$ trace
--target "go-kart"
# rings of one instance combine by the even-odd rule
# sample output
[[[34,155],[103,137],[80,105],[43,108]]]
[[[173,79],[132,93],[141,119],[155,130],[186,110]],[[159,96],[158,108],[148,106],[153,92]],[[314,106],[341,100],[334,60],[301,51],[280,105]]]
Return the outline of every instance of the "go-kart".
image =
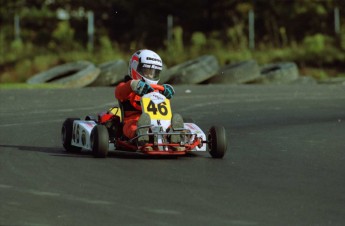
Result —
[[[184,119],[183,128],[175,128],[171,127],[172,112],[169,99],[168,99],[158,91],[164,91],[164,87],[159,85],[151,85],[154,91],[144,95],[140,99],[140,105],[136,104],[134,92],[130,100],[131,104],[138,109],[141,109],[143,113],[149,114],[151,120],[151,124],[142,126],[137,129],[147,128],[144,134],[138,132],[136,137],[129,139],[123,135],[123,122],[124,114],[121,103],[117,106],[113,107],[106,112],[98,114],[98,117],[90,116],[86,116],[84,120],[77,118],[67,118],[64,122],[61,129],[63,146],[67,152],[78,152],[84,149],[92,152],[95,157],[103,158],[107,156],[109,151],[118,151],[135,152],[148,155],[185,155],[192,152],[204,152],[208,150],[210,154],[213,158],[222,158],[226,152],[227,148],[227,138],[225,128],[221,126],[212,126],[209,130],[207,135],[191,120]],[[148,135],[150,142],[143,144],[138,143],[139,137]],[[173,135],[180,137],[180,142],[174,144],[169,138]]]

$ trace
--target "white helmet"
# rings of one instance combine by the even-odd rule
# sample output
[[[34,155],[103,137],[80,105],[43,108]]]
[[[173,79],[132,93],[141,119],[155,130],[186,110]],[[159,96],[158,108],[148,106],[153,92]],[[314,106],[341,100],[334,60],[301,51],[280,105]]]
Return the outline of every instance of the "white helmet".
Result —
[[[150,50],[144,49],[145,50],[140,50],[133,54],[129,62],[129,76],[133,79],[137,80],[141,80],[143,79],[146,83],[151,84],[157,84],[159,80],[159,75],[162,69],[163,64],[161,59],[159,55],[156,53]]]

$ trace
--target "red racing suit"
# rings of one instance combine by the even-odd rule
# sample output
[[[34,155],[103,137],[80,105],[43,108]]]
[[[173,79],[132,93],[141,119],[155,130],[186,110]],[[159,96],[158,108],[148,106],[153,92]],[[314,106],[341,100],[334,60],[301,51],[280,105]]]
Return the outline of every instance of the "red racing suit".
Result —
[[[142,113],[142,111],[137,109],[130,103],[130,99],[133,94],[134,96],[134,92],[131,87],[131,83],[132,79],[127,75],[125,78],[124,82],[119,83],[116,87],[115,90],[115,98],[121,102],[121,103],[123,107],[124,115],[123,123],[124,121],[123,130],[123,134],[130,139],[134,137],[135,137],[137,128],[137,122]],[[139,104],[140,104],[140,96],[136,95],[135,97],[135,101]]]

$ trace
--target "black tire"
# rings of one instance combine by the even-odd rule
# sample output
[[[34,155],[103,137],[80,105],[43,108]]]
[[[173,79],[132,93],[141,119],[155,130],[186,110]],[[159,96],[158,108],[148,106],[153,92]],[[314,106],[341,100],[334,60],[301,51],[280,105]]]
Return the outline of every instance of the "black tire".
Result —
[[[205,55],[200,57],[186,62],[175,66],[168,69],[165,76],[171,78],[169,83],[176,84],[196,84],[201,83],[215,75],[219,69],[218,60],[214,56],[210,55]]]
[[[62,142],[63,146],[67,152],[80,152],[82,148],[80,147],[73,146],[71,145],[73,130],[73,122],[76,120],[81,120],[78,118],[67,118],[64,122],[62,126],[61,132]]]
[[[92,152],[95,158],[104,158],[107,156],[109,147],[109,134],[107,128],[103,125],[98,125],[94,127],[91,133],[90,141],[91,143]]]
[[[290,83],[297,79],[299,77],[299,73],[297,65],[293,62],[280,62],[282,63],[270,64],[264,65],[261,69],[261,76],[254,82],[258,83],[269,84],[267,83],[279,84],[283,84]]]
[[[210,155],[214,158],[223,158],[227,150],[227,138],[225,128],[221,126],[214,126],[210,128],[208,135],[208,143],[209,151]]]
[[[90,62],[86,61],[79,61],[65,64],[54,67],[46,71],[40,73],[27,80],[27,83],[32,84],[40,84],[45,83],[56,84],[60,84],[65,87],[72,88],[77,88],[84,87],[92,83],[96,79],[100,72],[100,69]]]
[[[240,84],[249,82],[259,77],[260,77],[260,70],[258,65],[256,61],[254,60],[247,60],[249,61],[244,61],[227,65],[226,65],[219,70],[217,75],[213,77],[209,80],[209,83],[236,84]]]
[[[109,86],[114,85],[118,83],[123,80],[124,74],[125,76],[127,72],[128,74],[128,64],[123,60],[116,60],[114,61],[106,62],[98,66],[100,70],[100,74],[99,75],[96,79],[90,86]]]

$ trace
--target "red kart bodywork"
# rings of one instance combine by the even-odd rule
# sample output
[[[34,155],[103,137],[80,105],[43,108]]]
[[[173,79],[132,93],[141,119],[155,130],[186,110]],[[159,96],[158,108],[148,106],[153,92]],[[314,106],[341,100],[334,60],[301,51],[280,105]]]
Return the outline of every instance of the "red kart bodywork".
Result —
[[[166,143],[158,144],[155,145],[151,143],[149,143],[139,147],[130,143],[127,141],[117,140],[117,144],[118,146],[131,151],[135,151],[140,150],[142,153],[150,155],[184,155],[189,152],[196,147],[202,144],[202,141],[199,139],[195,139],[192,144],[186,144],[182,146],[179,144]],[[159,147],[165,147],[164,151],[160,150]],[[180,148],[180,150],[177,149]]]

